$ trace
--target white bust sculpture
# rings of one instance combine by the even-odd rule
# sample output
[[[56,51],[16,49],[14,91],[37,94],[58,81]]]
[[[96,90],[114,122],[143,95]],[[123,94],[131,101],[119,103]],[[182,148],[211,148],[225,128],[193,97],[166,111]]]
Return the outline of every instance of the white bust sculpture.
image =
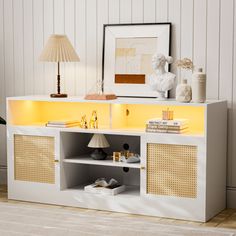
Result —
[[[167,63],[171,63],[173,62],[173,58],[171,57],[166,57],[162,54],[157,53],[153,55],[152,60],[152,66],[155,71],[155,73],[151,74],[149,78],[149,83],[151,87],[151,89],[158,92],[159,93],[159,97],[157,97],[161,100],[166,99],[165,96],[165,92],[173,88],[174,87],[176,75],[172,73],[168,72],[166,72],[165,67],[167,61]]]

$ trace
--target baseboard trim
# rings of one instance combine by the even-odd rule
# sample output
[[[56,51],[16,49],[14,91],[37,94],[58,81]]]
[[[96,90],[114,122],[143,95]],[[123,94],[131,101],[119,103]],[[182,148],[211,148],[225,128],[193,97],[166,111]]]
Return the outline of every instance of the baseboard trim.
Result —
[[[1,166],[0,169],[0,184],[2,185],[6,185],[7,183],[7,167],[3,166]]]
[[[236,188],[232,187],[228,187],[227,190],[227,208],[231,208],[236,209]]]

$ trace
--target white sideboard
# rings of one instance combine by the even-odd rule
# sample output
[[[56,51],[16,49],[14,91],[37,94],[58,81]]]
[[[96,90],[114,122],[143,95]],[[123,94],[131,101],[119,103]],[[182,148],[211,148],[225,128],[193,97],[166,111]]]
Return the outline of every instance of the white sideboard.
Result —
[[[210,101],[203,104],[185,103],[179,103],[173,100],[159,101],[155,99],[135,98],[121,98],[109,101],[91,101],[76,97],[55,99],[44,96],[30,96],[26,97],[11,97],[7,99],[8,175],[8,198],[12,199],[61,205],[121,212],[198,221],[206,222],[226,207],[226,155],[227,105],[226,101]],[[91,159],[88,154],[91,150],[86,146],[94,133],[104,133],[111,147],[106,150],[110,155],[113,151],[122,150],[123,143],[128,143],[131,151],[139,153],[141,157],[141,163],[135,164],[115,162],[111,160],[100,161]],[[184,134],[145,133],[145,123],[149,118],[161,117],[162,111],[168,108],[174,111],[174,118],[185,118],[189,120],[189,131]],[[114,178],[127,186],[126,191],[115,196],[110,196],[84,192],[83,187],[100,177]],[[85,113],[89,119],[93,109],[98,112],[99,129],[83,129],[78,127],[64,128],[45,127],[46,121],[64,119],[80,120]]]

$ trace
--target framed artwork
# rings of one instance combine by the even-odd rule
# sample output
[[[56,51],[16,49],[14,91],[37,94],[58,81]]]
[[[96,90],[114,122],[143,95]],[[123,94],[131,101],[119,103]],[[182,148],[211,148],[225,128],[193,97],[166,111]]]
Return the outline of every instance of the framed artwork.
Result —
[[[103,46],[103,58],[102,65],[103,89],[105,93],[111,91],[118,96],[143,97],[158,97],[158,92],[152,91],[148,83],[148,76],[155,72],[152,68],[152,56],[156,53],[161,53],[166,56],[170,56],[171,25],[171,23],[148,23],[146,24],[110,24],[104,25]],[[167,65],[167,71],[169,69]]]

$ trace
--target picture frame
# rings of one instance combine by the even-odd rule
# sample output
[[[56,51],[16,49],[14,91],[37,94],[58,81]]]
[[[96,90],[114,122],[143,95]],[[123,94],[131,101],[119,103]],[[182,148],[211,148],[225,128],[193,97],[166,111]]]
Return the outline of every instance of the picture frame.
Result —
[[[171,55],[171,23],[155,23],[133,24],[105,24],[103,30],[103,45],[102,68],[103,90],[104,93],[113,93],[120,97],[150,97],[154,98],[159,96],[158,92],[151,89],[148,83],[148,75],[154,72],[151,65],[151,58],[154,53],[161,53],[166,56]],[[165,70],[169,71],[169,66],[167,65]],[[168,91],[165,96],[168,97]]]

